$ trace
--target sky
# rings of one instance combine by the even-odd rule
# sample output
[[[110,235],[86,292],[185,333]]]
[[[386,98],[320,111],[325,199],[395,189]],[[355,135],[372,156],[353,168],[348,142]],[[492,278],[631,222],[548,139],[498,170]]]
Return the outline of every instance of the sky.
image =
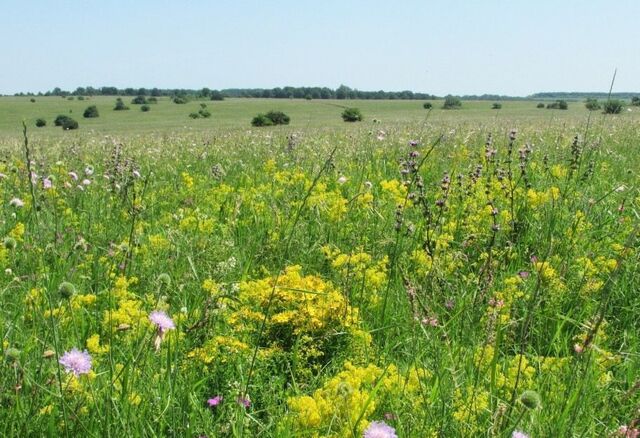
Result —
[[[362,90],[409,90],[437,94],[499,94],[523,96],[542,91],[608,91],[613,73],[617,69],[614,91],[640,91],[640,0],[515,0],[453,1],[269,0],[173,0],[0,0],[0,94],[44,91],[59,87],[68,91],[80,86],[102,86],[160,88],[269,88],[285,86],[324,86],[335,88],[342,84]]]

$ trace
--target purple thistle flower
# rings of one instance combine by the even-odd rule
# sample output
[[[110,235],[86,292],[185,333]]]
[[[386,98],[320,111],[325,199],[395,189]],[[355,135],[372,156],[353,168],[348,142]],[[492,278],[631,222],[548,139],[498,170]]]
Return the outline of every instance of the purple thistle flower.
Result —
[[[87,374],[91,370],[92,362],[91,356],[89,354],[86,350],[82,351],[75,348],[67,352],[59,359],[59,363],[65,367],[66,372],[71,372],[77,377],[82,374]]]
[[[245,407],[246,408],[248,408],[251,404],[250,399],[249,401],[248,397],[239,396],[237,399],[238,404],[239,404]]]
[[[164,311],[157,310],[149,313],[149,318],[152,323],[156,325],[161,334],[164,334],[167,330],[175,329],[175,325],[173,321]]]
[[[207,404],[211,407],[214,407],[220,405],[223,400],[223,396],[219,395],[216,396],[207,400]]]
[[[529,435],[528,435],[521,431],[515,430],[512,434],[512,438],[530,438]]]
[[[384,422],[373,421],[369,425],[365,431],[364,430],[363,438],[398,438],[395,432],[395,429]]]

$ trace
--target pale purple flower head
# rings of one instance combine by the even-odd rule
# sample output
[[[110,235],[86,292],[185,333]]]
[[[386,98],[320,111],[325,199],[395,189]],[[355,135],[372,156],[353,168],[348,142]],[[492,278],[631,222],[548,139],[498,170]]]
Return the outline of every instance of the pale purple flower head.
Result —
[[[251,403],[248,397],[239,396],[237,399],[238,404],[246,408],[250,407]]]
[[[364,432],[363,437],[366,438],[397,438],[397,436],[394,428],[388,425],[384,422],[372,421]]]
[[[67,352],[59,359],[59,363],[65,367],[66,372],[73,373],[76,377],[82,374],[87,374],[91,370],[92,362],[91,356],[89,354],[86,350],[82,351],[75,348]]]
[[[512,438],[531,438],[527,434],[521,431],[517,430],[514,430],[512,434]]]
[[[173,321],[164,311],[157,310],[150,313],[149,316],[150,321],[157,326],[158,330],[162,333],[172,329],[175,329],[175,325]]]
[[[67,174],[75,181],[79,180],[78,179],[78,176],[76,172],[72,171]]]
[[[91,184],[91,180],[87,179],[83,179],[82,184],[86,186],[90,185]]]
[[[48,178],[44,178],[42,182],[43,184],[43,188],[46,189],[51,189],[52,187],[52,183],[51,179]]]
[[[223,399],[223,396],[219,395],[216,396],[207,400],[207,404],[211,407],[213,407],[217,406],[222,403]]]

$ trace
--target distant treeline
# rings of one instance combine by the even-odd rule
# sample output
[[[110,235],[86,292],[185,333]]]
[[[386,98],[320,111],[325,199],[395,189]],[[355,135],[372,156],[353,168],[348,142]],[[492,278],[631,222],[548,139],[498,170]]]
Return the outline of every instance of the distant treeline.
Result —
[[[557,99],[580,100],[584,100],[588,98],[601,99],[606,99],[610,96],[608,92],[540,92],[528,96],[528,99]],[[611,94],[611,99],[630,99],[640,95],[638,92],[616,92]]]
[[[110,96],[134,96],[138,95],[159,97],[164,96],[176,97],[181,96],[186,96],[219,100],[225,97],[263,98],[280,98],[285,99],[289,98],[308,99],[387,99],[410,100],[424,100],[437,99],[437,96],[425,93],[419,93],[407,90],[403,91],[362,91],[342,85],[336,89],[325,87],[278,87],[270,89],[258,88],[245,89],[236,88],[217,90],[207,88],[197,89],[163,89],[155,88],[79,87],[72,91],[65,91],[58,87],[44,93],[15,93],[16,96]]]

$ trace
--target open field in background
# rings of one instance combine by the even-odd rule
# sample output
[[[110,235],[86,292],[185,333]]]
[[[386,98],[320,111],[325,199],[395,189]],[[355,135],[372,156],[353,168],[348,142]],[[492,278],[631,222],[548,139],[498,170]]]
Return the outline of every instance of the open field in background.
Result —
[[[113,112],[114,98],[98,97],[83,101],[2,97],[0,101],[0,337],[0,436],[359,437],[384,421],[401,437],[510,437],[517,430],[534,437],[610,437],[636,420],[640,403],[640,267],[638,231],[640,206],[640,110],[613,116],[587,112],[582,102],[571,103],[568,111],[535,109],[536,102],[505,102],[497,114],[488,102],[464,102],[461,110],[434,109],[426,123],[421,101],[308,101],[232,99],[207,103],[211,119],[190,120],[199,102],[177,105],[164,98],[146,114],[130,103],[130,111]],[[251,128],[250,118],[273,108],[292,116],[289,127]],[[361,123],[343,123],[338,105],[359,106],[367,120]],[[76,132],[51,126],[55,115],[69,113],[81,124]],[[21,142],[21,119],[28,121],[32,178]],[[82,110],[91,103],[99,106],[99,119],[82,119]],[[87,350],[91,364],[84,355],[64,356],[73,349]],[[45,117],[50,127],[34,128],[36,117]]]
[[[416,124],[425,120],[428,111],[422,108],[424,101],[324,100],[248,99],[228,99],[224,101],[194,100],[184,104],[175,104],[167,97],[160,97],[158,104],[150,104],[151,110],[146,113],[140,112],[140,105],[130,105],[131,97],[123,97],[123,101],[131,108],[127,111],[113,111],[115,97],[96,96],[80,101],[57,97],[35,97],[36,103],[30,102],[29,97],[0,97],[0,137],[20,136],[22,119],[26,120],[34,138],[85,135],[89,133],[118,135],[148,133],[182,133],[239,129],[251,129],[250,120],[259,113],[274,110],[283,111],[291,117],[291,125],[277,129],[335,128],[358,129],[370,125],[375,118],[380,121],[378,130],[400,124]],[[441,110],[442,101],[433,101],[434,107],[428,119],[435,124],[458,124],[463,123],[516,125],[524,123],[535,123],[541,127],[556,123],[573,125],[585,122],[589,114],[582,102],[569,102],[569,110],[536,109],[537,101],[504,101],[500,110],[491,110],[492,101],[465,101],[462,108],[457,110]],[[60,127],[53,126],[53,119],[60,114],[66,114],[77,120],[81,126],[78,132],[62,132]],[[343,107],[360,107],[366,120],[360,124],[345,124],[340,117]],[[200,110],[200,103],[205,103],[212,114],[211,118],[194,120],[188,117],[189,113]],[[615,119],[640,121],[640,107],[631,107],[632,111],[621,114]],[[98,119],[84,119],[81,114],[88,105],[97,105],[100,115]],[[40,117],[47,119],[47,127],[36,129],[34,123]],[[590,114],[593,119],[601,118],[602,114],[597,111]]]

